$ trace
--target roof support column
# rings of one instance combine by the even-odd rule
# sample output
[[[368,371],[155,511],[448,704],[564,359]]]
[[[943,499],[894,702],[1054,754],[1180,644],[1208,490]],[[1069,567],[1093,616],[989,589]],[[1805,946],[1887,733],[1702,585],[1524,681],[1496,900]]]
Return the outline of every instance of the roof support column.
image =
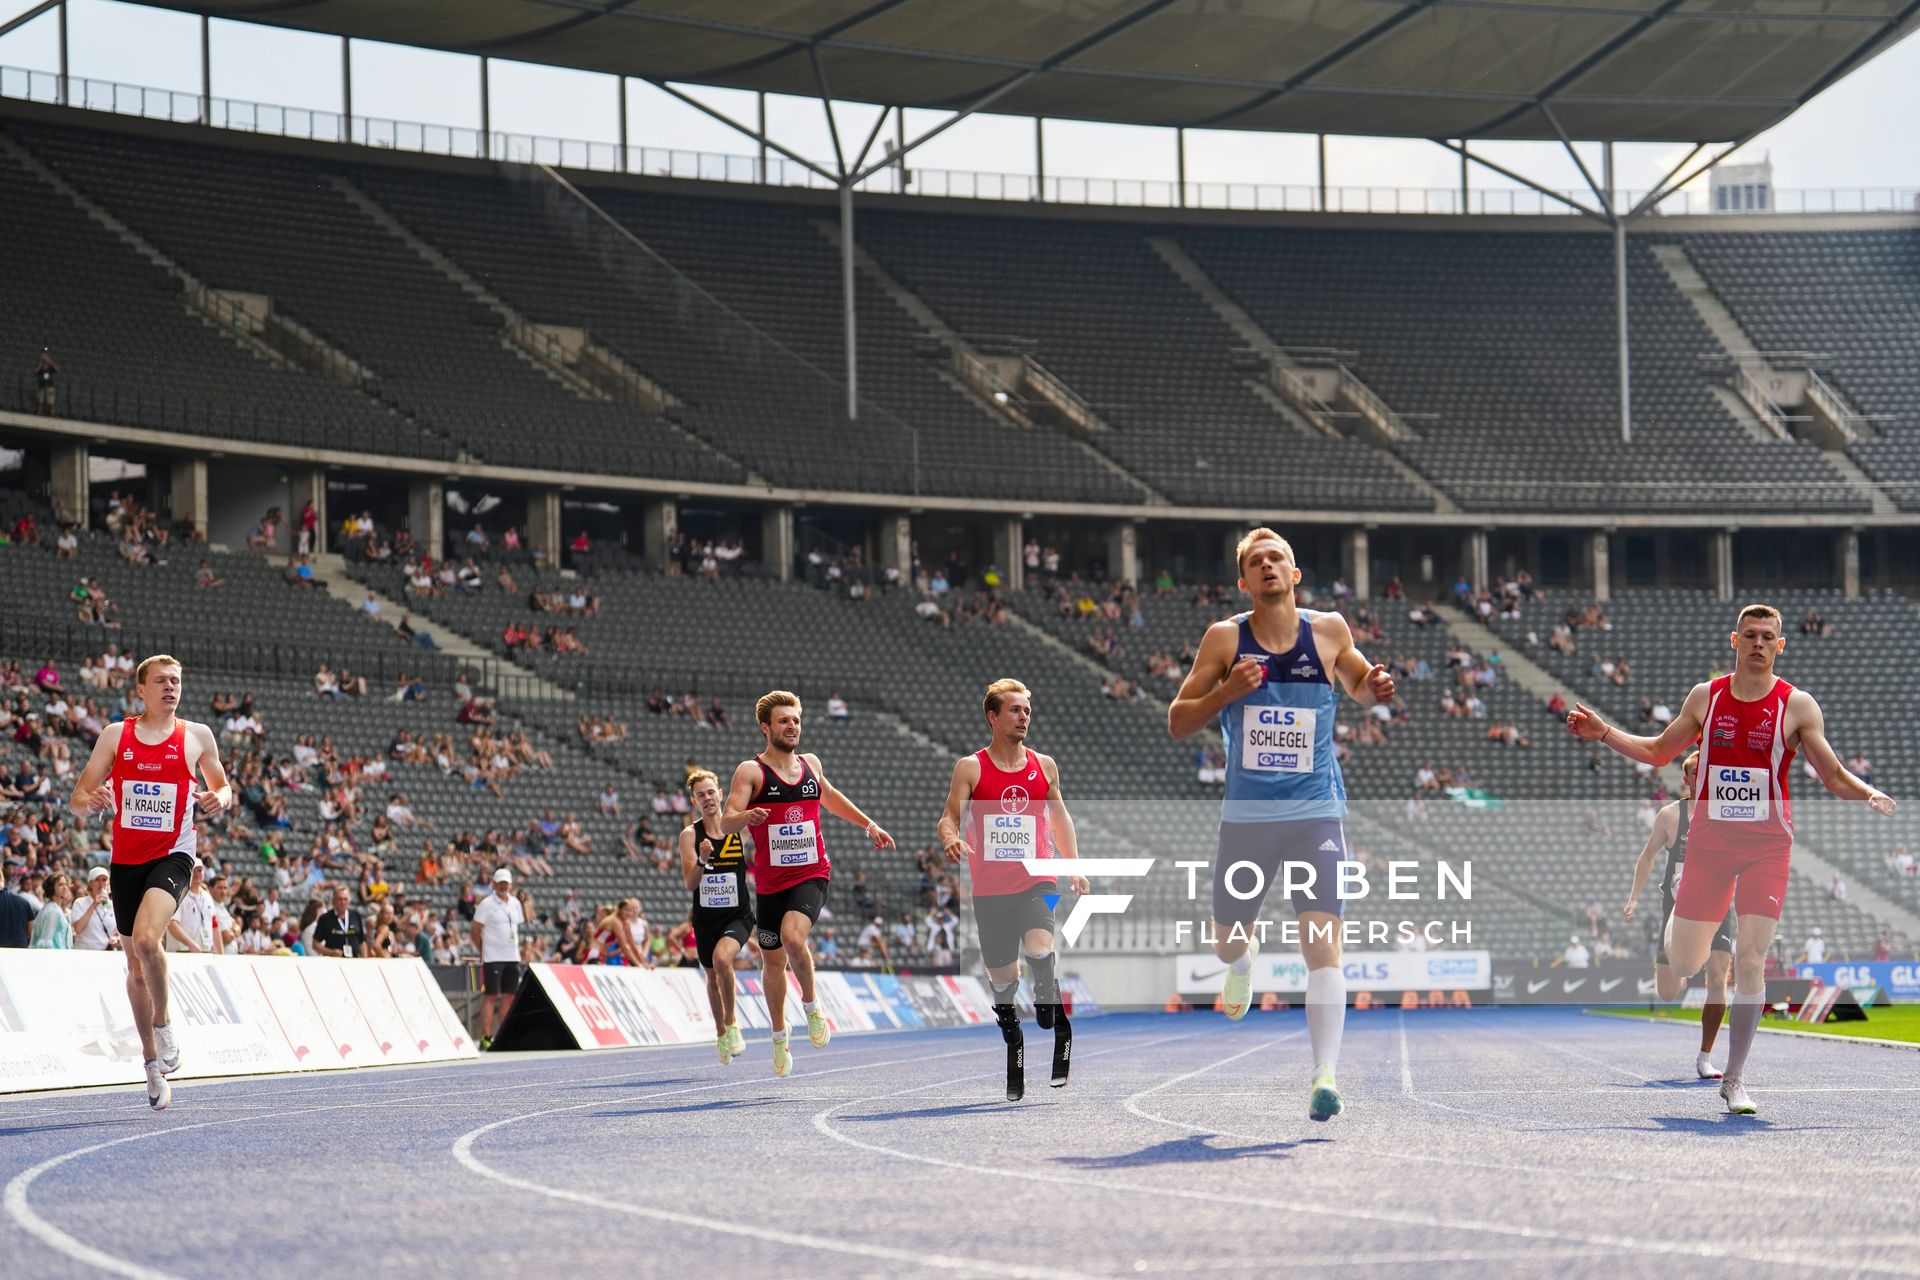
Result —
[[[68,6],[63,0],[57,7],[57,30],[59,81],[58,88],[58,101],[61,106],[70,105],[69,83],[69,57]]]
[[[1044,129],[1044,117],[1036,116],[1034,121],[1035,133],[1034,137],[1036,181],[1036,199],[1044,202],[1046,198],[1046,175]]]
[[[1623,443],[1632,443],[1632,404],[1631,400],[1630,345],[1627,286],[1627,218],[1618,211],[1617,175],[1613,144],[1608,142],[1604,151],[1605,185],[1607,210],[1611,217],[1614,243],[1618,383],[1620,435]]]
[[[618,77],[618,171],[624,173],[629,171],[629,125],[628,78],[623,74]]]
[[[1176,127],[1176,169],[1177,179],[1176,206],[1184,209],[1187,204],[1187,161],[1185,127]]]
[[[1322,133],[1317,136],[1317,161],[1318,211],[1327,212],[1327,137]]]
[[[480,57],[479,83],[481,145],[481,158],[492,159],[490,93],[490,59],[484,55]]]
[[[854,220],[852,179],[850,175],[842,179],[839,190],[841,259],[843,292],[843,314],[847,403],[846,411],[849,421],[858,419],[857,327],[855,293]]]
[[[351,51],[351,37],[343,36],[341,40],[341,66],[343,141],[352,142],[354,133],[353,83]]]
[[[758,139],[759,179],[762,184],[767,183],[768,159],[766,92],[761,90],[757,96],[757,121]]]
[[[202,13],[199,26],[201,71],[200,122],[203,126],[211,126],[211,81],[210,18]]]

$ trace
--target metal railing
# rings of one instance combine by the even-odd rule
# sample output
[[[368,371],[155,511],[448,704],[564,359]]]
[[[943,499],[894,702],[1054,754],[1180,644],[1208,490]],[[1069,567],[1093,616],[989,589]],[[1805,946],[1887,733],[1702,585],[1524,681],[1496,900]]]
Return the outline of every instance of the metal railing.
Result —
[[[1857,435],[1859,423],[1864,417],[1852,410],[1838,391],[1810,367],[1806,372],[1806,400],[1843,435],[1850,440]]]
[[[367,389],[377,384],[379,378],[361,362],[324,343],[303,324],[273,307],[270,301],[264,313],[256,313],[245,301],[196,281],[184,287],[189,306],[213,319],[215,323],[240,335],[243,340],[268,348],[287,361],[309,371],[322,374],[352,389]]]
[[[41,70],[0,66],[0,97],[289,138],[359,145],[413,153],[546,164],[572,169],[694,180],[833,190],[834,181],[781,158],[576,139],[382,118],[271,104],[74,76]],[[944,198],[1130,207],[1364,214],[1507,216],[1576,216],[1577,210],[1546,193],[1526,188],[1413,188],[1222,182],[1061,176],[889,166],[860,183],[859,190]],[[1769,209],[1715,209],[1709,190],[1678,191],[1657,203],[1650,212],[1665,216],[1757,216],[1920,212],[1920,185],[1773,189]],[[1629,190],[1616,193],[1616,208],[1633,208],[1648,192]],[[1571,187],[1557,194],[1586,204],[1592,192]]]
[[[1733,377],[1734,388],[1742,400],[1750,407],[1766,426],[1782,439],[1791,439],[1790,420],[1783,407],[1755,376],[1752,368],[1744,363],[1736,367]]]

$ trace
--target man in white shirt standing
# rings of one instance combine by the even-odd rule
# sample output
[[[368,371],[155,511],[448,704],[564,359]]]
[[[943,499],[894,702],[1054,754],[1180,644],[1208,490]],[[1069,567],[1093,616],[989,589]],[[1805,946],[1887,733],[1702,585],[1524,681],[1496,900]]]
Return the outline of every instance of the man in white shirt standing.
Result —
[[[69,911],[74,930],[73,948],[77,950],[105,951],[111,949],[117,938],[108,892],[110,877],[108,869],[103,866],[93,868],[88,877],[86,893],[76,899]]]
[[[471,928],[472,940],[480,954],[483,976],[480,1047],[488,1050],[505,1009],[517,992],[520,979],[519,928],[525,922],[523,909],[513,893],[513,877],[510,869],[502,867],[493,874],[494,893],[476,905]]]
[[[1809,937],[1806,940],[1804,948],[1806,962],[1812,964],[1825,963],[1826,946],[1820,928],[1816,927],[1811,930]]]
[[[225,873],[215,875],[208,883],[207,889],[212,905],[213,927],[213,950],[225,954],[238,954],[241,929],[228,903],[229,883]]]
[[[167,928],[166,949],[170,951],[209,952],[215,950],[215,905],[205,883],[205,864],[196,860],[192,869],[190,882]]]

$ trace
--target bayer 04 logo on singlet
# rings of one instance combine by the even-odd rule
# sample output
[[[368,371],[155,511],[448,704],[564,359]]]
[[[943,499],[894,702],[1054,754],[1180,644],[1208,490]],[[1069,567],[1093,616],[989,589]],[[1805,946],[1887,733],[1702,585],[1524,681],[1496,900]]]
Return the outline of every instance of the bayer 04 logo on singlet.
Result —
[[[816,823],[809,819],[806,806],[790,803],[767,828],[769,844],[768,854],[769,864],[774,867],[792,867],[817,864],[819,860],[819,840]]]

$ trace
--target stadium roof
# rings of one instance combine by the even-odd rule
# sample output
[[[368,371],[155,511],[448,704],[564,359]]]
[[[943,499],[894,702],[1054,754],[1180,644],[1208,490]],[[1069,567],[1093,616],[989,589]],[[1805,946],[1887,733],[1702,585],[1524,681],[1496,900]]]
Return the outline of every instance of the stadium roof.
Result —
[[[665,81],[929,108],[988,106],[993,112],[1133,124],[1414,137],[1719,142],[1751,137],[1920,25],[1920,0],[145,0],[162,7],[257,23]]]

